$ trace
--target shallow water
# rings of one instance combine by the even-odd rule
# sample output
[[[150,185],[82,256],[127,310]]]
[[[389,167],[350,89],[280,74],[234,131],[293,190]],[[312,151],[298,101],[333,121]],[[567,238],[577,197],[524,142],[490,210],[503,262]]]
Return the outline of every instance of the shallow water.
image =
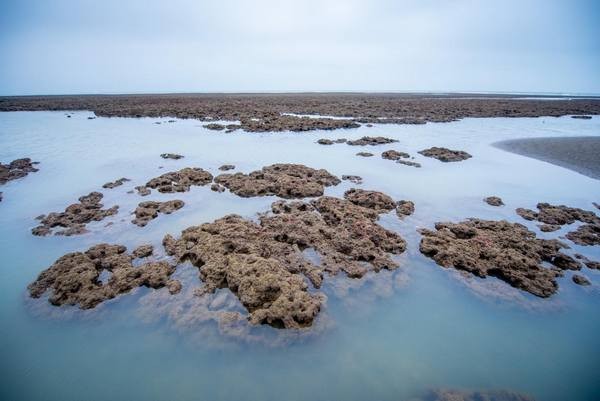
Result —
[[[570,229],[544,234],[514,213],[515,207],[531,207],[541,200],[594,210],[591,201],[600,201],[600,182],[563,168],[491,147],[498,140],[526,137],[600,135],[600,118],[575,120],[568,117],[525,119],[466,119],[460,122],[411,126],[381,125],[329,132],[295,133],[224,133],[205,130],[200,122],[191,120],[99,118],[88,120],[90,113],[24,112],[0,114],[0,161],[5,162],[24,156],[40,162],[40,171],[1,187],[5,199],[0,203],[0,353],[1,400],[179,400],[220,399],[407,400],[420,396],[426,389],[438,387],[503,388],[528,393],[540,400],[600,400],[599,271],[581,270],[594,284],[588,288],[574,285],[569,272],[559,282],[559,293],[550,299],[541,300],[494,279],[467,279],[419,255],[417,227],[431,227],[435,221],[478,217],[522,222],[546,239],[565,234]],[[227,289],[202,299],[191,294],[199,282],[195,267],[180,265],[176,275],[183,280],[184,290],[174,297],[162,290],[140,289],[88,311],[50,306],[44,299],[29,300],[25,286],[62,254],[105,241],[134,247],[143,243],[159,244],[166,232],[177,236],[183,228],[233,213],[252,218],[268,209],[275,197],[243,199],[227,192],[220,194],[199,186],[184,194],[153,194],[144,198],[125,192],[162,173],[188,166],[202,167],[216,175],[221,164],[236,164],[236,171],[248,172],[276,162],[295,162],[336,173],[363,176],[362,188],[381,190],[396,199],[414,200],[417,212],[400,222],[393,213],[380,218],[382,226],[400,232],[408,242],[408,252],[398,257],[401,267],[395,271],[372,274],[360,281],[337,277],[325,281],[326,304],[313,329],[292,332],[263,327],[218,325],[218,309],[244,311]],[[104,206],[121,205],[118,215],[89,226],[91,233],[73,237],[35,237],[29,233],[39,214],[58,211],[94,189],[105,193]],[[161,215],[142,229],[131,223],[131,213],[139,201],[176,199],[183,199],[187,206],[171,215]],[[399,143],[373,147],[315,144],[320,137],[355,139],[364,135],[382,135],[398,139]],[[470,152],[474,158],[458,163],[444,163],[418,155],[417,151],[430,146],[445,146]],[[423,167],[413,168],[379,158],[380,152],[390,149],[410,152]],[[600,248],[572,245],[571,250],[600,261]],[[507,206],[495,209],[481,201],[490,194],[502,197]],[[133,180],[112,190],[102,190],[102,184],[124,176]],[[338,196],[355,184],[346,182],[326,189],[326,194]],[[184,155],[182,160],[163,160],[158,155],[167,151]],[[371,159],[354,156],[360,150],[376,153]]]

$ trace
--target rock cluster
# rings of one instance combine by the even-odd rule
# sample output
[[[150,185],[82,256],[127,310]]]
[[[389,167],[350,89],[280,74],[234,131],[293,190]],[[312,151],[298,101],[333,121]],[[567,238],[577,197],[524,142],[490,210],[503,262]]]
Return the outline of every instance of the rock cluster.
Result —
[[[557,291],[556,277],[562,274],[560,269],[578,269],[582,266],[571,257],[559,251],[566,246],[557,240],[539,239],[523,225],[504,221],[494,221],[475,219],[469,219],[459,223],[436,223],[435,230],[421,229],[422,238],[419,251],[431,258],[439,265],[446,268],[451,267],[468,272],[482,278],[490,276],[498,278],[515,287],[540,297],[549,297]],[[551,269],[543,266],[543,262],[551,263],[556,267]]]
[[[29,294],[35,298],[41,297],[46,291],[50,289],[49,300],[53,305],[77,305],[82,309],[88,309],[93,308],[102,302],[128,292],[137,287],[143,286],[153,288],[159,288],[167,286],[176,288],[175,281],[169,278],[176,268],[165,262],[149,262],[134,267],[132,261],[135,257],[126,252],[126,247],[120,245],[100,244],[90,248],[86,251],[69,253],[56,260],[52,266],[42,272],[35,281],[28,286]],[[104,284],[100,279],[100,275],[106,271],[110,276]]]
[[[192,168],[188,167],[177,171],[166,173],[158,177],[152,179],[145,184],[145,187],[155,189],[162,193],[166,193],[185,192],[189,191],[191,186],[203,186],[212,182],[213,178],[212,174],[200,168]]]
[[[368,270],[393,269],[398,265],[390,258],[390,254],[399,254],[405,250],[406,243],[399,235],[383,228],[376,223],[379,211],[356,205],[347,200],[323,196],[310,202],[292,201],[279,201],[272,204],[272,214],[261,216],[259,224],[232,214],[216,221],[185,229],[178,240],[168,235],[162,240],[166,250],[180,262],[188,260],[199,268],[200,277],[204,283],[204,291],[212,292],[219,288],[229,288],[240,300],[250,313],[250,322],[257,324],[268,324],[276,327],[293,328],[310,326],[321,308],[322,295],[310,292],[304,277],[308,279],[316,289],[321,287],[324,272],[334,275],[343,270],[350,277],[362,277]],[[321,256],[321,263],[317,265],[305,258],[302,251],[311,248]],[[374,201],[366,204],[378,204]]]
[[[373,146],[398,142],[397,140],[380,136],[376,137],[363,136],[362,138],[355,140],[348,140],[346,143],[353,146]]]
[[[152,201],[140,202],[135,211],[135,219],[131,222],[141,227],[147,226],[148,222],[158,217],[158,213],[169,214],[184,207],[184,202],[180,200],[170,200],[164,202]]]
[[[324,187],[340,184],[340,179],[323,169],[317,170],[300,164],[275,164],[247,174],[242,173],[228,174],[221,174],[215,178],[215,183],[222,185],[237,195],[243,197],[249,197],[273,195],[288,199],[293,198],[313,197],[323,195]]]
[[[553,205],[546,203],[538,203],[536,208],[540,211],[536,212],[530,209],[520,208],[516,208],[516,213],[526,220],[533,221],[538,221],[544,224],[540,226],[542,231],[556,231],[563,225],[571,224],[577,221],[584,223],[575,230],[566,234],[567,238],[577,244],[582,245],[600,245],[600,218],[594,212],[562,205]]]
[[[20,158],[22,159],[17,159],[7,164],[0,163],[0,185],[2,185],[9,181],[25,177],[30,173],[39,171],[34,166],[38,162],[32,162],[30,158]]]
[[[420,154],[424,156],[434,158],[439,160],[443,162],[456,162],[465,160],[473,157],[468,153],[464,151],[455,150],[451,150],[443,147],[432,147],[418,152]]]
[[[53,212],[39,217],[40,225],[32,229],[32,234],[40,236],[44,236],[52,233],[52,229],[56,227],[62,228],[62,230],[55,231],[55,235],[63,235],[67,236],[81,234],[87,232],[85,225],[93,221],[100,221],[109,216],[115,215],[118,211],[118,206],[114,206],[108,209],[103,209],[103,204],[100,202],[103,196],[100,192],[93,192],[79,198],[79,202],[68,206],[64,212]]]
[[[127,178],[123,177],[119,179],[118,179],[113,182],[109,182],[104,184],[102,187],[106,189],[112,189],[119,186],[123,185],[125,182],[129,182],[130,180]]]

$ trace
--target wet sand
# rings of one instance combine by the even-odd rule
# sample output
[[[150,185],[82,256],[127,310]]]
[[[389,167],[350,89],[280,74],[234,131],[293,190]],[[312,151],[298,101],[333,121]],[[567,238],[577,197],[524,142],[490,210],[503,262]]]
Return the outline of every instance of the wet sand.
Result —
[[[540,160],[572,170],[592,178],[600,179],[600,137],[557,137],[553,138],[539,138],[521,139],[498,142],[493,145],[510,152],[522,155]]]

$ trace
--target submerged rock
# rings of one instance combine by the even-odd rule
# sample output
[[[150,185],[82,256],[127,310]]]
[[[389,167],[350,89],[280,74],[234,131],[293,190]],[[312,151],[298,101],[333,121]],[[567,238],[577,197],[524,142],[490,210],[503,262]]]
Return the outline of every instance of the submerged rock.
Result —
[[[394,160],[399,160],[402,158],[410,158],[410,156],[408,153],[396,151],[397,150],[390,150],[382,152],[381,156],[383,159]]]
[[[227,164],[225,164],[217,168],[221,171],[226,171],[230,170],[235,169],[235,165]]]
[[[324,271],[334,275],[343,270],[350,277],[362,277],[368,270],[393,269],[398,266],[389,255],[402,253],[406,247],[405,241],[397,234],[384,229],[376,223],[379,211],[356,205],[347,200],[323,196],[310,202],[290,201],[279,201],[272,204],[272,215],[262,215],[258,224],[236,215],[230,215],[215,221],[186,229],[178,240],[168,235],[162,240],[166,250],[180,262],[189,261],[199,268],[200,277],[204,284],[204,292],[213,292],[219,288],[229,288],[239,299],[250,314],[249,320],[255,324],[268,324],[276,327],[293,328],[310,326],[320,309],[323,299],[322,295],[309,292],[304,276],[318,289],[322,285]],[[320,255],[320,264],[316,265],[305,257],[301,251],[311,248]]]
[[[447,148],[441,147],[433,147],[417,152],[420,154],[427,157],[431,157],[439,160],[443,162],[453,162],[462,161],[473,157],[468,153],[464,151],[455,150],[451,150]]]
[[[213,191],[221,193],[225,191],[227,189],[223,186],[215,183],[213,183],[210,188]]]
[[[600,270],[600,262],[593,261],[589,259],[583,255],[579,254],[574,254],[575,258],[582,261],[588,268],[593,269]]]
[[[355,175],[342,175],[342,180],[347,181],[349,181],[355,184],[362,184],[362,177]]]
[[[572,268],[574,260],[560,251],[565,245],[556,240],[539,239],[523,225],[504,221],[494,221],[475,219],[469,219],[459,223],[436,223],[435,230],[421,229],[422,238],[419,250],[425,255],[433,259],[438,265],[466,271],[476,276],[484,278],[490,276],[498,278],[515,287],[540,297],[549,297],[557,291],[556,277],[562,275],[558,269],[550,269],[543,266],[542,262],[549,262],[559,268]]]
[[[135,188],[136,190],[140,196],[145,196],[150,195],[151,192],[150,189],[144,186],[136,186]]]
[[[79,203],[72,204],[66,208],[64,212],[52,212],[44,216],[38,216],[41,224],[31,230],[33,235],[44,236],[52,233],[52,229],[61,226],[62,230],[55,231],[55,235],[63,235],[67,236],[81,234],[87,232],[85,225],[93,221],[100,221],[109,216],[115,215],[118,211],[118,206],[114,206],[108,209],[102,209],[103,205],[100,202],[103,196],[100,192],[93,192],[79,198]]]
[[[166,173],[158,177],[152,179],[145,184],[145,187],[155,189],[162,193],[186,192],[189,191],[191,186],[203,186],[212,182],[213,178],[212,174],[200,168],[191,168],[187,167],[177,171]]]
[[[2,185],[9,181],[25,177],[30,173],[40,171],[33,166],[39,163],[35,162],[31,162],[31,158],[22,158],[14,160],[8,164],[4,164],[0,163],[0,185]]]
[[[133,255],[126,253],[126,247],[120,245],[101,244],[91,247],[87,251],[69,253],[56,260],[52,266],[42,272],[35,281],[28,286],[29,293],[34,298],[38,298],[50,289],[49,302],[56,306],[63,305],[77,305],[82,309],[88,309],[93,308],[102,302],[128,292],[137,287],[143,286],[157,289],[169,285],[173,280],[168,279],[176,268],[165,262],[157,262],[147,263],[137,266],[132,265]],[[105,271],[110,274],[110,278],[104,284],[100,279],[100,274]]]
[[[113,182],[109,182],[104,184],[102,187],[106,189],[112,189],[119,186],[123,185],[126,182],[131,181],[127,178],[123,177],[119,179],[118,179]]]
[[[148,222],[158,217],[158,213],[170,214],[177,210],[181,209],[184,205],[184,202],[180,200],[171,200],[163,202],[152,201],[140,202],[134,213],[135,213],[136,218],[131,222],[141,227],[147,226]]]
[[[374,156],[374,154],[369,152],[360,152],[356,153],[357,156],[366,157],[370,157]]]
[[[484,198],[484,202],[492,206],[497,206],[495,207],[503,206],[504,204],[501,198],[496,196],[491,196]]]
[[[355,140],[348,140],[346,143],[353,146],[373,146],[398,142],[397,140],[380,136],[376,137],[363,136],[362,138]]]
[[[183,155],[172,153],[164,153],[159,156],[164,159],[169,159],[178,160],[184,157]]]
[[[237,195],[243,197],[249,197],[275,195],[287,199],[319,196],[323,194],[325,186],[338,185],[341,181],[335,176],[323,169],[318,170],[299,164],[275,164],[247,174],[242,173],[228,174],[221,174],[215,178],[215,183],[222,185]]]
[[[584,276],[578,274],[574,274],[572,277],[572,281],[578,285],[587,286],[591,285],[591,282]]]

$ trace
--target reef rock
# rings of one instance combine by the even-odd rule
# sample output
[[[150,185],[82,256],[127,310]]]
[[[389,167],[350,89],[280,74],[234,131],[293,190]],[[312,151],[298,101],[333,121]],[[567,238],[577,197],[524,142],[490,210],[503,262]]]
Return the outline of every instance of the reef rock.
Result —
[[[583,255],[579,254],[574,254],[575,258],[581,260],[587,267],[591,269],[600,270],[600,262],[593,261],[589,259]]]
[[[132,255],[136,258],[144,258],[152,255],[154,249],[152,245],[148,244],[144,245],[141,245],[136,248],[132,253]]]
[[[374,154],[369,152],[360,152],[356,153],[357,156],[366,157],[370,157],[374,156]]]
[[[298,164],[275,164],[247,174],[242,173],[228,174],[221,174],[215,178],[215,183],[222,185],[237,195],[243,197],[249,197],[275,195],[287,199],[319,196],[323,194],[325,186],[338,185],[341,181],[335,176],[323,169],[318,170]]]
[[[204,292],[212,292],[219,288],[229,288],[240,300],[250,314],[250,321],[255,324],[268,324],[276,327],[293,328],[310,326],[318,313],[323,299],[321,295],[309,292],[304,276],[318,289],[322,285],[324,271],[334,275],[343,270],[350,277],[362,277],[368,270],[393,269],[398,266],[389,255],[402,253],[406,247],[405,241],[397,234],[384,229],[376,223],[379,211],[356,205],[347,200],[324,196],[309,202],[291,201],[279,201],[272,204],[272,214],[261,215],[259,224],[233,215],[184,230],[178,240],[168,235],[162,240],[166,250],[180,262],[189,261],[199,268],[200,279],[204,282]],[[318,265],[307,259],[301,251],[311,248],[318,253],[321,261]]]
[[[501,198],[496,196],[491,196],[484,198],[484,202],[492,206],[497,206],[495,207],[503,206],[504,204]]]
[[[164,153],[159,156],[164,159],[169,159],[178,160],[184,157],[183,155],[172,153]]]
[[[468,153],[464,151],[452,150],[442,147],[433,147],[417,152],[420,154],[427,157],[431,157],[439,160],[443,162],[453,162],[462,161],[473,157]]]
[[[321,145],[333,145],[334,143],[334,141],[329,139],[322,138],[318,140],[317,139],[317,143]]]
[[[82,309],[88,309],[93,308],[102,302],[128,292],[137,287],[143,286],[157,289],[169,285],[171,281],[169,277],[176,269],[166,262],[157,262],[147,263],[137,266],[132,265],[133,256],[126,253],[126,247],[120,245],[100,244],[90,248],[86,251],[69,253],[61,257],[51,266],[42,272],[35,281],[28,286],[29,294],[35,298],[41,297],[46,291],[50,289],[49,302],[55,305],[77,305]],[[104,284],[100,279],[100,274],[106,271],[110,276]]]
[[[382,192],[359,189],[352,188],[344,193],[344,198],[356,205],[375,210],[380,213],[383,212],[387,212],[396,208],[396,204],[392,198]]]
[[[421,164],[417,162],[410,161],[404,160],[396,160],[396,163],[405,165],[413,167],[420,168],[421,166]]]
[[[572,277],[572,281],[578,285],[587,286],[591,285],[591,282],[584,276],[578,274],[574,274]]]
[[[600,224],[596,223],[597,224],[585,224],[580,226],[575,230],[566,234],[566,238],[579,245],[589,246],[594,245],[600,245]]]
[[[398,142],[397,140],[380,136],[376,137],[365,136],[361,138],[356,140],[350,140],[346,142],[348,145],[357,146],[373,146]]]
[[[538,203],[537,206],[539,213],[529,209],[520,208],[516,209],[516,213],[526,220],[532,221],[536,220],[544,224],[561,226],[567,224],[571,224],[577,221],[593,224],[600,224],[600,218],[594,212],[588,211],[578,208],[569,207],[564,205],[553,205],[546,203]]]
[[[396,212],[399,218],[405,218],[403,217],[409,216],[413,214],[415,210],[415,206],[413,202],[411,201],[405,200],[401,200],[397,202]]]
[[[225,164],[217,168],[221,171],[226,171],[230,170],[235,169],[235,165],[227,164]]]
[[[119,179],[118,179],[113,182],[109,182],[104,184],[102,187],[106,189],[112,189],[119,186],[123,185],[126,182],[131,181],[127,178],[123,177]]]
[[[158,217],[158,213],[169,214],[184,207],[184,202],[180,200],[170,200],[163,202],[152,201],[140,202],[134,213],[135,213],[136,218],[131,222],[141,227],[147,226],[148,222]]]
[[[0,163],[0,185],[2,185],[9,181],[25,177],[30,173],[39,171],[34,166],[38,162],[31,162],[31,158],[23,158],[14,160],[8,164],[4,164]]]
[[[394,160],[399,160],[402,158],[409,158],[410,156],[408,153],[396,151],[397,150],[390,150],[382,152],[381,156],[383,159]]]
[[[85,225],[93,221],[100,221],[109,216],[114,215],[118,212],[118,206],[114,206],[108,209],[102,209],[103,205],[100,202],[103,196],[100,192],[93,192],[79,198],[79,203],[73,204],[67,207],[64,212],[53,212],[43,216],[39,216],[40,225],[32,229],[32,234],[40,236],[51,234],[53,228],[60,227],[64,229],[55,232],[55,235],[63,235],[67,236],[81,234],[87,232]]]
[[[435,231],[426,229],[420,230],[423,237],[420,244],[420,252],[431,258],[439,265],[446,268],[451,267],[469,272],[476,276],[484,278],[490,276],[498,278],[515,287],[540,297],[549,297],[557,291],[556,277],[561,275],[559,268],[565,268],[571,265],[572,258],[561,253],[560,249],[567,246],[556,240],[539,239],[523,225],[504,221],[494,221],[475,219],[469,219],[459,223],[436,223]],[[542,261],[554,264],[558,268],[552,269],[543,266]]]
[[[347,181],[349,181],[355,184],[362,184],[362,177],[355,175],[342,175],[342,180]]]
[[[178,171],[166,173],[158,177],[152,179],[145,184],[145,187],[156,189],[162,193],[186,192],[189,191],[191,186],[203,186],[212,182],[213,178],[212,174],[200,168],[191,168],[187,167]]]

